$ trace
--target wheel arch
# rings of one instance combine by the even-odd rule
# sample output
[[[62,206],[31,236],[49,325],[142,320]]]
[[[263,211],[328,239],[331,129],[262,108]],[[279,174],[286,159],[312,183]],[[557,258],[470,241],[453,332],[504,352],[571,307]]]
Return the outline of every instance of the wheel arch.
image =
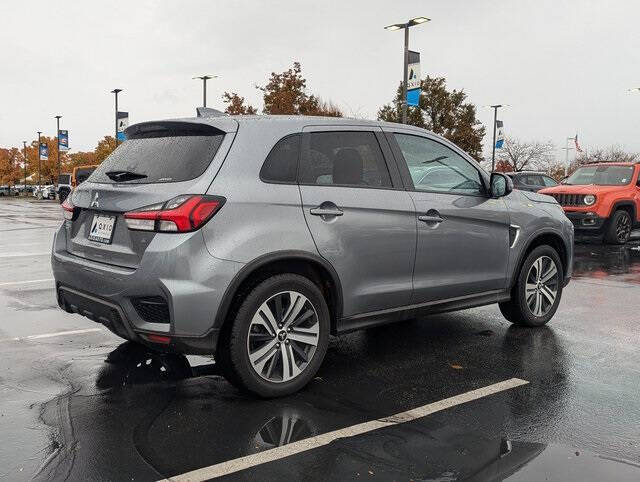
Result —
[[[225,326],[230,314],[239,302],[243,293],[274,274],[285,273],[293,273],[302,275],[310,279],[322,290],[328,305],[331,317],[331,334],[336,333],[336,322],[342,315],[342,290],[339,278],[333,267],[325,260],[319,256],[303,251],[286,250],[263,255],[245,265],[236,275],[225,291],[214,321],[214,328],[221,329]]]
[[[611,218],[617,210],[622,209],[626,210],[632,218],[632,224],[637,224],[638,222],[635,203],[630,200],[621,200],[623,201],[618,201],[613,204],[611,209],[610,216],[610,220]]]
[[[550,231],[544,231],[539,233],[538,233],[531,239],[530,239],[521,253],[515,270],[512,277],[509,289],[511,290],[516,284],[520,270],[525,260],[529,253],[539,246],[544,245],[549,245],[557,251],[562,263],[563,274],[567,273],[569,258],[569,249],[563,237],[556,232]]]

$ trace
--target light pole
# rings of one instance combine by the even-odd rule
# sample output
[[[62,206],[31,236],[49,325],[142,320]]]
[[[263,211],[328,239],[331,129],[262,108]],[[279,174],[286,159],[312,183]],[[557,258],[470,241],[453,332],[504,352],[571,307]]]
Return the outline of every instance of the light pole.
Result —
[[[416,17],[405,23],[400,23],[389,25],[383,28],[387,30],[394,31],[404,29],[404,49],[403,72],[402,97],[401,101],[402,109],[402,123],[407,124],[407,101],[408,69],[409,43],[409,28],[413,26],[428,22],[431,20],[426,17],[422,16],[420,17]]]
[[[496,138],[496,132],[497,116],[497,112],[500,107],[504,107],[500,104],[495,104],[497,105],[493,105],[489,106],[493,109],[494,109],[493,132],[492,156],[492,165],[491,171],[492,173],[495,169],[495,160]]]
[[[219,77],[216,75],[205,75],[201,76],[197,76],[192,78],[193,79],[199,79],[203,81],[203,107],[207,107],[206,98],[207,90],[206,83],[207,85],[207,80],[213,79]]]
[[[23,191],[26,197],[27,190],[26,188],[27,182],[27,158],[26,141],[23,141],[24,162],[23,164],[24,176],[24,187]]]
[[[60,172],[61,174],[60,153],[60,141],[59,137],[60,133],[60,129],[59,128],[61,115],[57,115],[53,117],[55,117],[57,124],[56,134],[57,142],[57,177],[55,185],[58,186],[59,182]]]
[[[122,91],[122,89],[117,89],[117,88],[113,90],[110,92],[115,94],[115,126],[114,137],[115,141],[115,145],[117,148],[118,144],[118,93]]]
[[[565,178],[568,174],[569,164],[569,152],[572,148],[569,147],[569,141],[574,140],[576,139],[572,137],[567,137],[566,140],[566,145],[564,149],[565,151],[565,165],[564,172]]]
[[[38,188],[40,188],[41,184],[41,160],[40,151],[41,135],[42,131],[37,131],[38,135]]]

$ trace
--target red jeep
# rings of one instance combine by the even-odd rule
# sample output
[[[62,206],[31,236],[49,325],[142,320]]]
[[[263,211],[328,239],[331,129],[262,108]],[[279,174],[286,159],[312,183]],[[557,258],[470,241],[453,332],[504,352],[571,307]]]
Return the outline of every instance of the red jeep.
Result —
[[[603,234],[603,242],[622,245],[628,241],[632,228],[640,224],[640,182],[639,178],[640,164],[611,162],[612,163],[597,163],[585,165],[579,168],[560,185],[540,190],[539,193],[553,196],[563,208],[568,218],[573,222],[577,234]]]

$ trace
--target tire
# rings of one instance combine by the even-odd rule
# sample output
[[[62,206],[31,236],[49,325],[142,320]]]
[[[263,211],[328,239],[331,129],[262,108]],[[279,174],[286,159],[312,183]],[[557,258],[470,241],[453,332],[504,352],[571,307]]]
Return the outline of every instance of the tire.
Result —
[[[604,242],[608,244],[624,244],[629,240],[632,228],[632,220],[630,215],[625,209],[618,209],[611,218],[608,224],[604,239]]]
[[[218,349],[218,357],[222,373],[229,382],[242,389],[264,398],[280,397],[296,392],[306,385],[317,372],[326,353],[329,338],[330,316],[326,301],[317,285],[305,277],[295,274],[279,274],[271,277],[261,282],[242,297],[238,311],[228,327],[223,330],[221,342]],[[292,306],[299,307],[297,315],[287,320],[288,309]]]
[[[530,327],[537,327],[545,325],[554,315],[561,300],[564,276],[562,264],[559,256],[555,249],[547,245],[541,245],[532,250],[527,256],[520,269],[516,283],[512,290],[510,301],[499,303],[500,311],[507,320],[518,325]],[[539,284],[537,280],[539,270],[543,275]],[[544,276],[551,276],[545,283]],[[552,264],[555,268],[555,275],[553,273]]]

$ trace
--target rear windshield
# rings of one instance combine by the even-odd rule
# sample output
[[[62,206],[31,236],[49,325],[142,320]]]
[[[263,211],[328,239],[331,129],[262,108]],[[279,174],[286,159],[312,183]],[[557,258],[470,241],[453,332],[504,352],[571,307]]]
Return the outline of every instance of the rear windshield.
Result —
[[[68,184],[70,183],[71,175],[69,174],[60,174],[58,178],[58,183],[61,184]]]
[[[594,166],[582,167],[578,169],[566,180],[565,184],[574,185],[587,185],[591,184],[598,185],[624,185],[629,184],[633,175],[633,167],[614,165],[612,166]]]
[[[158,125],[139,129],[125,141],[109,156],[102,163],[89,178],[90,182],[103,183],[125,183],[130,184],[167,183],[191,180],[203,174],[213,159],[225,134],[209,126],[186,125],[179,127]],[[143,176],[124,181],[110,178],[107,173],[119,171],[135,173]]]

